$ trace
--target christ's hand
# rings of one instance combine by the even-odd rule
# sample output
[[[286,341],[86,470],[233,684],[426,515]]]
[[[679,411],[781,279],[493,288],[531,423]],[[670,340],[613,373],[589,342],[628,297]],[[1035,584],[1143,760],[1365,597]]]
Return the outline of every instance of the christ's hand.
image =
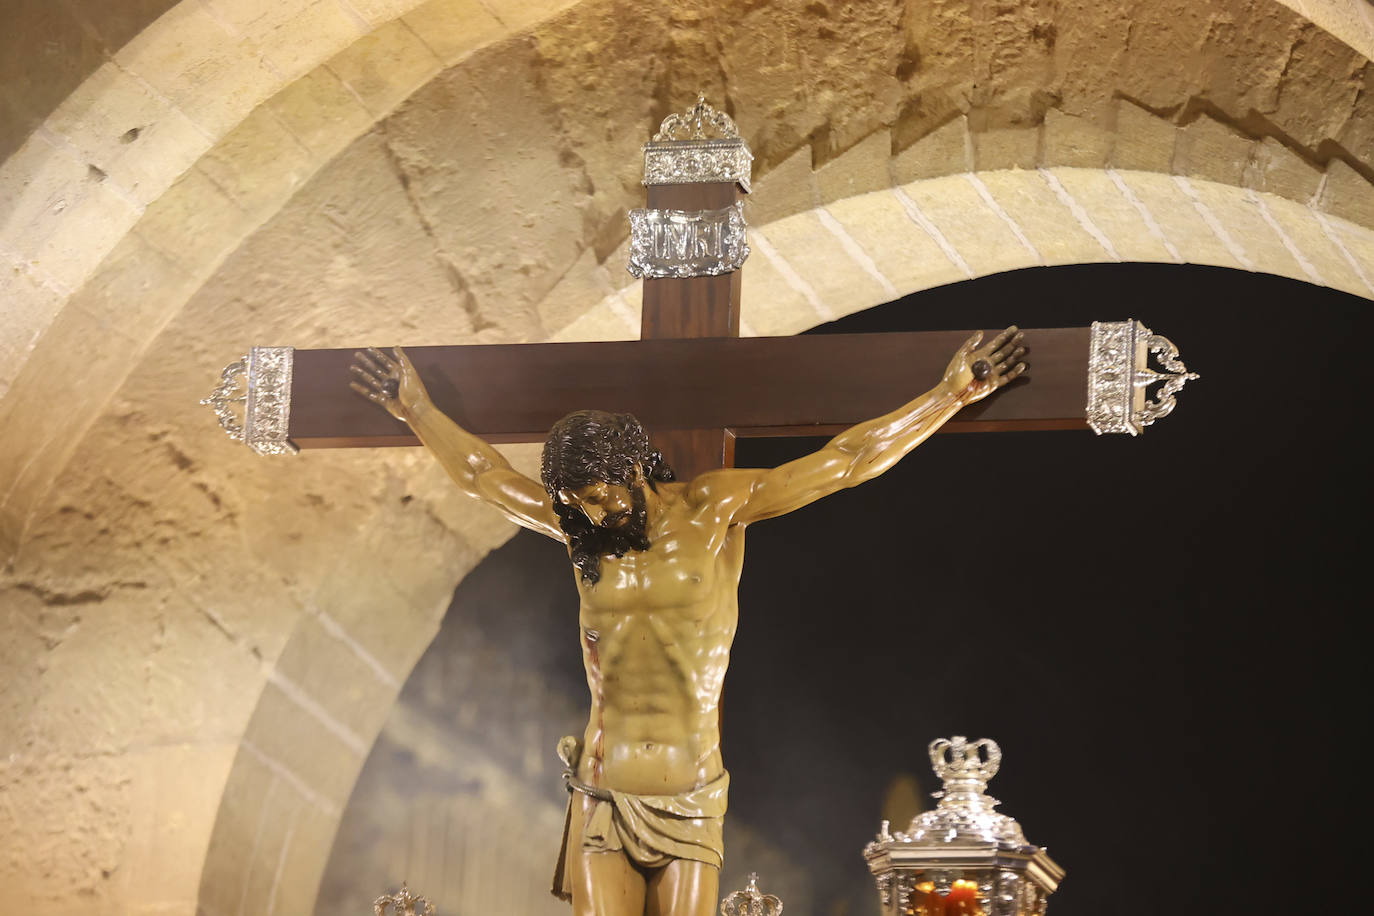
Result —
[[[963,394],[965,404],[973,403],[984,398],[1000,387],[1014,380],[1028,368],[1023,358],[1028,350],[1022,344],[1023,334],[1014,324],[1001,333],[987,346],[977,348],[983,336],[981,331],[973,335],[960,349],[951,361],[944,375],[943,382],[951,392]]]
[[[370,348],[365,352],[354,352],[354,363],[349,367],[353,378],[350,382],[351,389],[383,407],[395,418],[408,422],[415,418],[418,406],[430,402],[427,393],[414,367],[401,348],[395,347],[389,355],[376,348]]]

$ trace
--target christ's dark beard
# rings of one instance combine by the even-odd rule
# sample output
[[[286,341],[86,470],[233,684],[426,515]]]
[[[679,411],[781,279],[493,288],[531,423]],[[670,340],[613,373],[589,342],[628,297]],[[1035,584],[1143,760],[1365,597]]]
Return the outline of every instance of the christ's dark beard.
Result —
[[[646,500],[641,487],[631,487],[632,509],[603,518],[602,525],[593,525],[581,510],[555,501],[554,507],[561,528],[568,538],[572,563],[580,571],[583,584],[594,585],[600,579],[600,561],[603,556],[621,556],[632,550],[648,550],[650,545],[647,536],[647,517]]]

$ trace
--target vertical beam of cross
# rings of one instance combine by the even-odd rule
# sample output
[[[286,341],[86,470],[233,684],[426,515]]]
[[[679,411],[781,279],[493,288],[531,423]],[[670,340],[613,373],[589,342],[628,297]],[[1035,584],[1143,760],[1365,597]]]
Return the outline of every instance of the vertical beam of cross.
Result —
[[[641,339],[739,337],[741,270],[720,275],[683,278],[644,278]],[[735,435],[732,429],[651,430],[651,437],[682,481],[706,470],[733,466]],[[739,197],[739,186],[732,181],[651,186],[647,187],[647,206],[652,209],[670,209],[690,211],[715,210],[734,205]]]

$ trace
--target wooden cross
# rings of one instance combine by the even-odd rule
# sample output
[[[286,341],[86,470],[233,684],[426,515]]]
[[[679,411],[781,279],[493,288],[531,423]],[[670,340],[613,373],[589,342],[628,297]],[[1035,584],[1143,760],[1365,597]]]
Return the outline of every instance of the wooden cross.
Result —
[[[464,428],[493,443],[542,442],[552,424],[570,411],[589,408],[635,414],[682,480],[712,468],[732,466],[736,436],[829,435],[892,410],[936,383],[953,353],[972,331],[739,338],[740,270],[721,275],[678,278],[644,278],[641,341],[420,347],[406,348],[436,405]],[[1017,430],[1084,429],[1089,328],[1028,329],[1032,369],[1027,378],[958,414],[945,430]],[[301,448],[402,446],[420,444],[407,426],[347,389],[354,349],[295,350],[288,437]],[[737,201],[740,189],[734,182],[649,186],[648,207],[689,211],[719,209]]]
[[[549,427],[570,411],[589,408],[635,414],[683,480],[709,469],[732,465],[736,436],[829,435],[896,408],[937,382],[949,358],[972,331],[739,338],[740,270],[717,275],[644,279],[641,341],[406,348],[436,405],[467,430],[493,443],[543,441]],[[961,411],[943,430],[1051,430],[1088,428],[1085,412],[1098,408],[1131,417],[1145,402],[1141,370],[1146,347],[1157,353],[1151,332],[1134,322],[1113,340],[1082,327],[1026,330],[1032,372],[996,395]],[[274,375],[279,393],[257,392],[249,371],[248,406],[279,410],[272,434],[278,449],[419,445],[409,428],[348,389],[353,349],[297,350]],[[748,180],[748,150],[737,139],[745,167],[729,178],[648,184],[647,207],[659,211],[717,211],[735,204]],[[1123,370],[1100,371],[1101,352],[1126,353]],[[1098,350],[1092,370],[1107,382],[1089,385],[1090,341]],[[1090,406],[1089,388],[1121,406]],[[226,423],[223,386],[216,409]]]

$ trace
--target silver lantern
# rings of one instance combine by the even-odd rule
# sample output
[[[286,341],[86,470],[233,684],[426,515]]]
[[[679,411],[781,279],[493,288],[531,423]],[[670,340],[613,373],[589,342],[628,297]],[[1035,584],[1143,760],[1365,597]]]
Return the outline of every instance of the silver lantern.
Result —
[[[1048,898],[1065,874],[1043,848],[1029,844],[1016,820],[993,810],[1000,803],[985,793],[987,781],[999,770],[1001,750],[990,738],[971,742],[961,736],[933,741],[928,749],[934,770],[945,784],[937,807],[914,818],[905,832],[891,832],[885,820],[877,837],[863,852],[876,881],[885,916],[1044,916]]]

